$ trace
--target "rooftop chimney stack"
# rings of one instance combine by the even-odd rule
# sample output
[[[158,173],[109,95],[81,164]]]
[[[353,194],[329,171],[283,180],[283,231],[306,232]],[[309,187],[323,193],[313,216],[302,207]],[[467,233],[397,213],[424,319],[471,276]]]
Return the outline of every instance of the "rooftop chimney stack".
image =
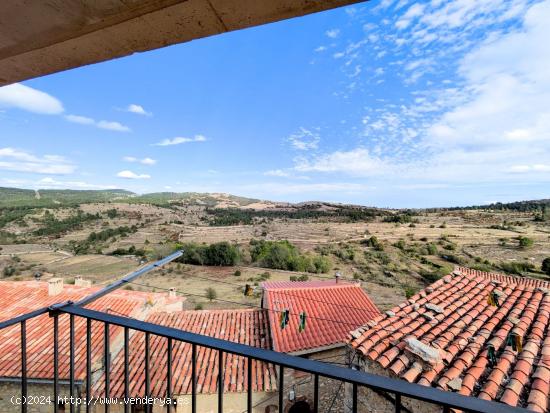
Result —
[[[61,278],[52,278],[48,280],[48,295],[51,296],[55,296],[61,294],[63,290],[63,279]]]
[[[169,298],[176,298],[177,296],[175,287],[171,287],[169,290]]]
[[[75,275],[75,286],[82,287],[91,287],[92,283],[91,284],[91,280],[85,280],[81,275],[77,275],[76,277]]]
[[[341,276],[341,273],[340,272],[336,272],[335,275],[335,280],[336,284],[338,283]]]

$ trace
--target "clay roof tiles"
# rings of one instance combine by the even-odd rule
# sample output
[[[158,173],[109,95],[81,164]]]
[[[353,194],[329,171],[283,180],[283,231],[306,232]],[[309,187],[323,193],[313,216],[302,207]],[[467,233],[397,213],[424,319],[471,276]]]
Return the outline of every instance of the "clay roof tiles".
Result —
[[[350,334],[349,340],[352,347],[393,374],[408,381],[491,400],[495,400],[514,406],[525,407],[537,412],[547,412],[549,408],[550,380],[550,283],[544,281],[483,272],[457,267],[453,273],[446,276],[393,309],[391,313],[380,316]],[[408,346],[407,340],[412,337],[440,353],[441,362],[428,363],[417,358]],[[522,351],[514,351],[508,339],[512,334],[522,337]],[[489,305],[487,299],[491,291],[499,294],[499,306]],[[496,361],[493,366],[489,359],[489,346],[495,349]]]
[[[294,352],[312,350],[338,344],[344,344],[349,331],[353,330],[365,322],[379,315],[379,311],[369,297],[358,283],[335,282],[330,281],[292,282],[265,282],[261,284],[264,289],[263,306],[269,310],[269,320],[274,350],[282,352]],[[287,309],[291,312],[289,324],[286,328],[282,330],[279,323],[279,311]],[[302,332],[298,332],[299,314],[302,310],[306,312],[306,329]]]
[[[145,321],[157,324],[266,349],[270,348],[270,343],[266,311],[257,309],[186,311],[170,313],[153,313]],[[163,397],[166,393],[166,381],[167,339],[156,336],[150,336],[150,357],[151,397]],[[191,394],[191,361],[192,345],[174,341],[172,350],[173,376],[173,395]],[[129,345],[130,355],[129,362],[130,392],[133,397],[143,397],[145,381],[144,333],[136,332],[131,337]],[[197,392],[202,393],[216,393],[218,381],[218,351],[202,347],[197,347]],[[222,370],[224,374],[224,392],[247,392],[247,374],[248,360],[244,357],[226,353]],[[253,391],[272,391],[276,389],[276,374],[274,366],[260,361],[252,361]],[[111,386],[110,393],[111,397],[122,397],[124,393],[124,355],[121,351],[113,360],[110,378]],[[94,387],[94,394],[100,396],[104,393],[104,379],[103,374]]]

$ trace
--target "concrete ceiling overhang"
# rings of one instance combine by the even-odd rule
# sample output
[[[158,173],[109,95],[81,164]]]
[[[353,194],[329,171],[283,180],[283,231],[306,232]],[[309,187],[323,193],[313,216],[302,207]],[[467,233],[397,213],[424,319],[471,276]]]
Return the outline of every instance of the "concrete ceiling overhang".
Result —
[[[308,14],[358,2],[358,0],[5,0],[0,2],[0,86],[60,71],[217,34]]]

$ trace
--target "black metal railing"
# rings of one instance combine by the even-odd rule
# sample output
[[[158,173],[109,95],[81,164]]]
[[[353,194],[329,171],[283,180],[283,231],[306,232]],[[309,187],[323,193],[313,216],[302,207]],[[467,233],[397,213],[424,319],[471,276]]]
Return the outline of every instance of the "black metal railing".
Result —
[[[98,322],[104,326],[104,398],[110,399],[110,326],[122,327],[124,334],[123,344],[124,360],[124,395],[126,399],[131,397],[129,386],[129,342],[130,330],[145,333],[145,396],[150,395],[150,381],[149,344],[152,336],[165,338],[167,345],[166,374],[166,397],[171,399],[173,380],[172,357],[172,347],[175,342],[189,343],[192,347],[191,366],[191,413],[197,413],[197,347],[204,347],[218,351],[218,412],[223,412],[224,387],[223,382],[223,358],[226,353],[244,357],[248,360],[247,397],[247,411],[252,412],[252,386],[251,360],[262,361],[279,367],[278,374],[278,396],[279,412],[283,411],[285,378],[285,369],[291,369],[312,374],[314,390],[313,410],[317,412],[319,405],[319,377],[338,380],[351,386],[351,411],[355,413],[358,409],[358,390],[362,387],[394,395],[395,412],[405,411],[402,403],[403,397],[430,403],[441,407],[444,412],[451,412],[451,409],[481,413],[510,413],[529,412],[525,409],[513,407],[500,403],[483,400],[390,378],[264,349],[188,332],[164,326],[84,308],[70,302],[40,309],[0,323],[0,330],[20,324],[21,333],[21,399],[26,399],[28,388],[26,348],[27,344],[26,327],[28,320],[47,313],[53,318],[54,333],[53,352],[53,384],[54,402],[59,394],[59,317],[69,315],[69,395],[75,398],[75,319],[82,318],[86,320],[86,368],[85,391],[86,395],[91,395],[92,377],[92,355],[91,322]],[[22,413],[28,410],[24,402],[21,406]],[[90,405],[85,405],[86,412],[91,411]],[[70,412],[75,411],[75,406],[70,404]],[[109,411],[109,404],[104,405],[105,412]],[[125,411],[129,411],[130,406],[125,403]],[[174,407],[167,404],[167,412]],[[56,401],[53,410],[57,411]]]
[[[53,411],[57,413],[61,384],[67,385],[66,374],[62,380],[60,356],[64,373],[68,369],[69,396],[71,401],[77,396],[76,387],[84,385],[84,391],[88,400],[92,395],[93,375],[103,374],[103,396],[109,401],[112,384],[120,387],[120,383],[111,383],[111,327],[123,330],[123,375],[124,400],[129,400],[132,396],[130,386],[130,335],[132,331],[144,334],[144,396],[151,396],[151,338],[161,337],[166,340],[165,380],[166,386],[166,399],[172,399],[174,386],[172,351],[176,343],[191,344],[191,384],[191,413],[197,413],[198,372],[197,365],[197,348],[207,348],[217,352],[218,367],[217,378],[217,408],[219,413],[224,410],[224,355],[231,354],[243,357],[247,360],[246,412],[251,413],[253,409],[252,359],[273,366],[278,366],[278,378],[277,383],[279,412],[284,412],[285,371],[291,370],[309,373],[313,376],[313,412],[318,413],[320,406],[320,378],[337,380],[348,385],[351,390],[348,405],[353,413],[358,412],[360,403],[359,388],[368,388],[392,401],[396,413],[408,411],[403,400],[407,398],[429,403],[440,407],[446,413],[452,409],[477,413],[520,413],[528,410],[433,388],[330,364],[193,333],[117,315],[84,308],[88,304],[131,281],[138,276],[180,257],[182,252],[178,251],[156,262],[145,266],[76,303],[66,302],[42,308],[0,323],[0,330],[20,326],[21,377],[17,380],[21,386],[21,412],[27,412],[28,384],[52,382],[53,386]],[[28,378],[27,353],[27,326],[31,319],[45,329],[41,320],[33,320],[37,317],[43,317],[48,313],[53,320],[53,378]],[[97,357],[99,343],[95,342],[92,333],[92,321],[103,326],[103,370],[93,371],[93,351]],[[85,357],[75,354],[75,322],[85,320]],[[76,379],[77,366],[82,377],[83,365],[76,366],[85,359],[85,381]],[[69,318],[69,324],[63,324],[68,331],[68,350],[66,343],[67,332],[60,328],[60,317]],[[71,413],[82,407],[70,402],[69,407]],[[93,409],[91,403],[84,403],[84,410],[89,413]],[[63,340],[64,352],[60,352],[60,333],[64,333]],[[130,403],[124,402],[125,413],[130,411]],[[166,408],[169,413],[174,406],[167,402]],[[104,403],[105,412],[109,411],[110,403]],[[82,345],[82,334],[79,334],[79,349]],[[145,404],[145,410],[150,411],[152,406]],[[33,354],[32,360],[36,362],[37,355]],[[13,333],[9,345],[13,346]]]

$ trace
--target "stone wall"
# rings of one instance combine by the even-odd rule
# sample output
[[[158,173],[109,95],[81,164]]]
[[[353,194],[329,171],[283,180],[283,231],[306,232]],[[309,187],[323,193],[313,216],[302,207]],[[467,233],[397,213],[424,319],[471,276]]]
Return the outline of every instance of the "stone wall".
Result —
[[[358,413],[395,413],[394,399],[395,394],[383,394],[364,387],[359,387],[358,392]],[[443,413],[443,408],[432,404],[404,397],[402,397],[402,413]],[[402,380],[388,370],[383,368],[379,364],[356,354],[354,360],[354,364],[358,366],[361,370],[373,374]],[[352,401],[352,385],[346,385],[345,394],[345,409],[341,410],[347,413],[351,413]],[[348,349],[348,360],[353,357],[353,350]]]
[[[312,374],[296,371],[289,369],[285,369],[285,392],[284,396],[285,404],[285,413],[289,411],[292,405],[297,401],[306,401],[313,409],[314,391],[314,378]],[[345,388],[342,382],[327,378],[319,377],[319,412],[328,412],[331,407],[331,412],[342,412],[344,408],[344,404]],[[308,355],[307,358],[328,363],[339,363],[335,365],[345,368],[346,358],[346,351],[345,346]],[[292,392],[294,392],[294,400],[290,400],[292,397]],[[277,399],[274,404],[278,404]]]

